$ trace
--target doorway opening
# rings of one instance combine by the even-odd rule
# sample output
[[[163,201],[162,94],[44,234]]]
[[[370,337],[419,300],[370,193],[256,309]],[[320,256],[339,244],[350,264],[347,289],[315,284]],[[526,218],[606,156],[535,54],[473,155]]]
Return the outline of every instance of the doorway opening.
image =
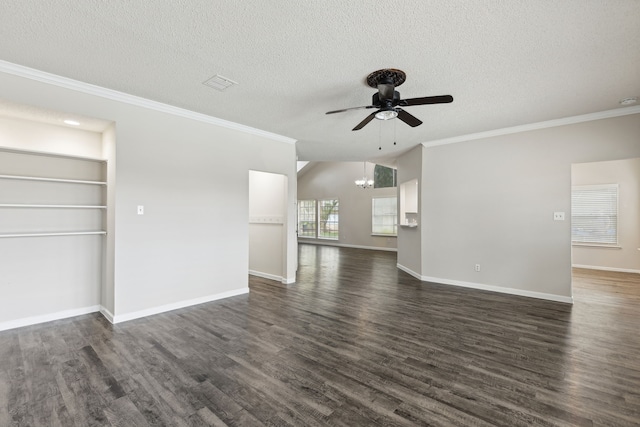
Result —
[[[281,174],[249,170],[249,274],[286,283],[287,269],[287,211],[288,189],[288,176]]]
[[[623,288],[639,281],[640,275],[640,158],[573,164],[571,172],[572,192],[571,227],[572,289],[575,298],[593,298],[602,292],[606,292],[600,297],[609,297],[614,294],[622,295],[626,293]]]

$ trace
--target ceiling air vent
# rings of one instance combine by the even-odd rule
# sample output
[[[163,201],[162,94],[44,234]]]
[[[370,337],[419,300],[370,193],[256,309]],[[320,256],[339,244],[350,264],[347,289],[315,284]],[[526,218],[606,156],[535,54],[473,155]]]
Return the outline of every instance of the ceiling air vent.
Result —
[[[205,85],[211,87],[220,91],[223,91],[229,87],[233,85],[237,85],[238,83],[232,80],[227,78],[220,75],[216,75],[203,83]]]

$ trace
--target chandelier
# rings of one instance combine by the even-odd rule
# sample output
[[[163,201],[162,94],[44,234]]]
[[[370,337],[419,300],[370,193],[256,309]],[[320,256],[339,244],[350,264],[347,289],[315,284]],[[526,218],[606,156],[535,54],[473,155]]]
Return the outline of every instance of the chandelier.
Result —
[[[363,177],[355,180],[355,185],[360,188],[365,189],[373,187],[374,183],[374,179],[368,179],[366,173],[366,162],[367,161],[363,162]]]

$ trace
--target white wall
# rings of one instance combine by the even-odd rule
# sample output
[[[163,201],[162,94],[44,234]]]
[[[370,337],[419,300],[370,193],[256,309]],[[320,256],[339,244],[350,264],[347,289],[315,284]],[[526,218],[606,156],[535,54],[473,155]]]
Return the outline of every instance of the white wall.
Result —
[[[258,276],[280,281],[286,281],[284,267],[285,247],[284,243],[286,238],[285,227],[287,200],[287,177],[281,174],[268,173],[257,171],[249,171],[249,273]]]
[[[571,262],[570,221],[553,221],[553,211],[570,212],[571,164],[640,157],[640,114],[625,116],[427,148],[422,155],[423,179],[421,224],[422,254],[422,274],[424,279],[566,301],[571,297]],[[481,272],[474,272],[475,263],[481,264]]]
[[[273,139],[267,135],[251,133],[157,110],[116,100],[89,94],[65,88],[58,84],[50,84],[2,73],[0,79],[4,99],[9,101],[100,118],[115,122],[116,159],[114,289],[114,315],[117,322],[173,308],[248,291],[248,171],[252,169],[284,174],[289,177],[289,195],[296,195],[295,145]],[[295,228],[292,222],[287,224],[287,279],[295,278]],[[295,205],[292,198],[288,204],[287,215],[295,214]],[[145,205],[145,215],[136,214],[136,205]]]
[[[101,134],[74,128],[9,117],[0,117],[0,146],[29,150],[89,157],[96,158],[103,158]]]
[[[622,271],[640,272],[640,217],[640,158],[612,161],[576,164],[572,165],[572,185],[612,184],[617,183],[619,187],[618,238],[619,248],[587,247],[573,244],[572,251],[572,261],[574,266],[609,270]]]
[[[420,145],[406,153],[398,159],[398,185],[416,179],[418,180],[418,226],[414,228],[403,227],[399,227],[398,232],[398,267],[415,276],[420,277],[422,273],[422,245],[421,238],[423,225],[421,215],[423,198],[422,193],[428,184],[423,181],[422,176],[422,155],[423,147]]]
[[[339,199],[339,223],[340,231],[338,240],[328,240],[299,238],[300,242],[307,242],[342,245],[376,249],[396,250],[396,237],[382,236],[372,236],[372,197],[397,197],[397,188],[363,189],[355,186],[354,181],[363,176],[363,162],[319,162],[311,166],[298,177],[298,200]],[[373,178],[374,164],[367,163],[367,173],[369,178]]]

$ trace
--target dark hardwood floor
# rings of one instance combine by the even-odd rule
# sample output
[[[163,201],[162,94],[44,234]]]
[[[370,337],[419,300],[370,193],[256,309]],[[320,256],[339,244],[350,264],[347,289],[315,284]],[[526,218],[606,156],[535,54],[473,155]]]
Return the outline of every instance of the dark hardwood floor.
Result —
[[[0,426],[215,426],[232,425],[317,426],[332,425],[355,426],[393,425],[526,426],[631,426],[640,424],[640,275],[575,270],[573,305],[421,282],[396,269],[395,253],[306,245],[301,245],[298,284],[288,285],[252,277],[249,294],[111,326],[98,313],[0,333]]]

